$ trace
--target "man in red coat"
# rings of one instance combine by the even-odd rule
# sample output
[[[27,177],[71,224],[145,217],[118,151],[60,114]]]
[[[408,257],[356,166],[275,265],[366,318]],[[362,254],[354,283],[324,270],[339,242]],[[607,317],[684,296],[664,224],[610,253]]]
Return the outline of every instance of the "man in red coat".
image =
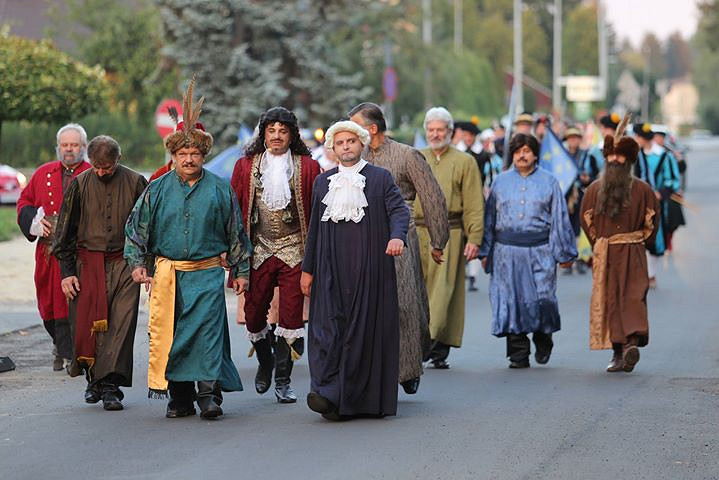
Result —
[[[304,256],[304,247],[309,221],[313,182],[320,172],[319,164],[311,158],[311,153],[300,137],[297,119],[292,112],[282,107],[274,107],[265,112],[260,118],[258,135],[245,151],[245,156],[238,160],[235,166],[231,182],[240,202],[244,227],[250,237],[253,247],[249,280],[250,288],[245,294],[245,318],[247,330],[259,363],[255,381],[256,392],[264,394],[271,385],[273,369],[275,373],[275,395],[279,403],[295,403],[296,396],[290,385],[290,377],[294,360],[300,357],[304,349],[303,296],[300,289],[301,264]],[[272,331],[267,322],[267,316],[275,287],[279,287],[279,317],[277,327]]]
[[[69,323],[67,302],[60,286],[61,280],[58,262],[51,254],[50,249],[55,231],[55,227],[65,191],[75,177],[90,167],[86,156],[87,136],[83,127],[77,124],[69,124],[62,127],[57,133],[56,160],[40,166],[33,174],[27,186],[23,191],[17,203],[17,221],[21,230],[30,242],[37,240],[35,258],[36,266],[34,275],[39,313],[46,329],[52,338],[54,346],[54,355],[53,370],[58,371],[63,370],[65,361],[69,364],[72,354],[72,341]]]

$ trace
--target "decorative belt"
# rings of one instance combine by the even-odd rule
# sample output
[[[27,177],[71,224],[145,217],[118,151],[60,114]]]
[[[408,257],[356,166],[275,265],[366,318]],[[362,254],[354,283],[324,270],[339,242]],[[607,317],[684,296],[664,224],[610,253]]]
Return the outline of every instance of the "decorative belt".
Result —
[[[450,229],[455,229],[463,227],[462,218],[462,213],[458,212],[449,212],[448,217],[449,225]],[[415,218],[415,222],[416,226],[421,227],[426,227],[426,225],[424,217]]]
[[[651,233],[644,230],[633,231],[633,232],[616,234],[609,237],[602,237],[597,239],[594,245],[592,263],[593,285],[590,308],[590,349],[608,349],[612,347],[610,338],[609,323],[606,317],[608,249],[609,245],[630,244],[639,244],[644,242]]]
[[[526,247],[534,247],[544,245],[549,242],[549,231],[535,232],[525,232],[503,231],[501,232],[496,232],[496,242],[511,246]]]
[[[221,267],[221,260],[219,256],[197,261],[187,260],[172,260],[157,255],[155,262],[155,268],[152,291],[150,297],[150,311],[148,327],[149,341],[149,363],[148,374],[149,398],[163,398],[167,395],[168,382],[165,375],[174,336],[176,277],[176,271],[189,272]]]

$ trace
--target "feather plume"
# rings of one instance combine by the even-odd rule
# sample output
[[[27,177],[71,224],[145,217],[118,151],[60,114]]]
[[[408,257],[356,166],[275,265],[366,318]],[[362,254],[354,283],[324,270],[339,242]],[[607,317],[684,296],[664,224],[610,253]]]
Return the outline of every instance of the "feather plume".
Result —
[[[183,132],[188,133],[194,126],[194,122],[192,118],[193,109],[192,106],[192,100],[194,91],[194,87],[196,80],[196,76],[194,73],[190,81],[185,94],[183,96],[183,106],[182,104],[184,121],[183,122]]]
[[[616,132],[614,138],[614,142],[616,146],[619,141],[624,135],[626,128],[628,125],[631,118],[631,113],[627,112],[622,120],[617,127]]]
[[[180,123],[179,122],[179,115],[177,109],[173,106],[172,106],[168,108],[168,112],[171,117],[175,123],[176,124]]]

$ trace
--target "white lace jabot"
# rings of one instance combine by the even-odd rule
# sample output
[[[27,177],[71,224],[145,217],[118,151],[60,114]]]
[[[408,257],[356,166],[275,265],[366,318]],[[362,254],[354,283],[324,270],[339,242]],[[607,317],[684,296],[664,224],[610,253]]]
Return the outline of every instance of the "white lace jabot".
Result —
[[[321,202],[327,206],[320,221],[331,220],[336,223],[340,221],[352,221],[359,224],[365,214],[364,209],[368,204],[364,193],[365,177],[359,173],[368,162],[363,159],[351,167],[338,166],[338,173],[329,176],[329,190]]]
[[[263,190],[261,198],[270,211],[284,210],[291,200],[290,183],[293,173],[292,155],[289,149],[285,154],[276,156],[267,151],[263,155],[260,165],[261,179]]]

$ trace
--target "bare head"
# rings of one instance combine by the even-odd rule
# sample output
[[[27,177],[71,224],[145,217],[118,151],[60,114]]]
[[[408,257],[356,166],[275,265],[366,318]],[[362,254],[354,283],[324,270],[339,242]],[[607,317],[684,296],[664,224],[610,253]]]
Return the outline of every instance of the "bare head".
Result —
[[[56,158],[68,167],[75,165],[80,162],[87,159],[87,152],[88,142],[87,135],[83,127],[78,124],[72,123],[64,126],[59,129],[56,136],[57,143],[56,148]]]

